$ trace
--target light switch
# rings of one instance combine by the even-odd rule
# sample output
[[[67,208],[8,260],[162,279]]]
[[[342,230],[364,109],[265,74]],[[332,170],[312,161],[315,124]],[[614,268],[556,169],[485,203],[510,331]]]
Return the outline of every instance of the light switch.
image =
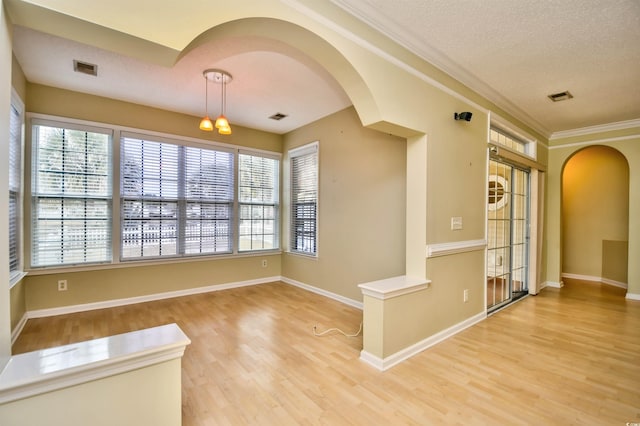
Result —
[[[461,230],[463,227],[462,217],[451,217],[451,230]]]

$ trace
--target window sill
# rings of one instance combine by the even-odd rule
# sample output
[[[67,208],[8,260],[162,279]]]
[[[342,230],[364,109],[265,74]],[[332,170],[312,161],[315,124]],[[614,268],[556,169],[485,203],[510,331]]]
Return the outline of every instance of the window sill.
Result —
[[[16,285],[29,273],[25,272],[20,271],[22,272],[17,272],[10,276],[9,285],[9,289],[13,288]]]
[[[61,273],[91,271],[139,267],[198,262],[203,262],[223,260],[228,260],[244,258],[282,255],[282,250],[276,250],[214,256],[203,256],[183,258],[158,259],[148,260],[135,260],[121,261],[105,264],[81,265],[73,266],[51,267],[46,267],[28,270],[30,275],[45,275]]]
[[[316,254],[308,254],[297,252],[287,251],[283,252],[287,255],[291,255],[291,256],[303,258],[311,260],[318,260],[318,255]]]

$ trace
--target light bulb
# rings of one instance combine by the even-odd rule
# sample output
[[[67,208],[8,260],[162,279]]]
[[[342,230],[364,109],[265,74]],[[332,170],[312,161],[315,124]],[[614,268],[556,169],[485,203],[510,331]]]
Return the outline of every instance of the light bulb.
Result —
[[[208,131],[212,131],[214,127],[212,122],[208,116],[205,116],[201,121],[199,127],[201,130]]]
[[[229,123],[227,119],[224,115],[220,115],[216,120],[215,127],[219,129],[222,128],[229,127]]]
[[[228,135],[230,135],[232,132],[230,126],[223,126],[225,127],[220,127],[218,130],[219,134]]]

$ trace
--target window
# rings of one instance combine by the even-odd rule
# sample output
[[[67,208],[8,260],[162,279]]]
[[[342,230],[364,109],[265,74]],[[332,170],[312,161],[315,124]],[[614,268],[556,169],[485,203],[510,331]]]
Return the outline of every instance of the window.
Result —
[[[157,260],[202,256],[246,254],[280,248],[280,154],[154,133],[150,135],[119,127],[75,120],[62,121],[33,113],[32,120],[31,198],[31,268]],[[11,215],[20,207],[19,196],[10,192]]]
[[[494,174],[490,174],[488,178],[488,210],[493,211],[498,210],[505,206],[508,201],[508,197],[504,195],[510,192],[507,180],[502,176]]]
[[[519,132],[506,130],[506,124],[501,124],[500,120],[498,123],[492,123],[490,127],[489,138],[489,142],[506,148],[531,158],[536,158],[536,143],[534,139],[530,137],[521,135]]]
[[[20,212],[22,184],[22,136],[23,114],[23,104],[15,94],[12,94],[9,125],[10,129],[9,150],[9,265],[10,275],[13,276],[20,272],[22,268],[21,261],[21,235],[20,231],[21,227]]]
[[[290,235],[290,251],[303,254],[317,255],[317,212],[318,190],[318,142],[314,143],[289,151],[291,167],[291,212]]]
[[[32,247],[31,265],[37,267],[104,262],[111,262],[111,196],[112,192],[111,165],[111,131],[68,126],[59,127],[53,123],[41,123],[33,125],[32,208]]]
[[[279,248],[278,228],[279,170],[279,159],[250,153],[240,152],[238,157],[239,165],[238,186],[239,198],[239,252]]]
[[[121,141],[121,212],[122,222],[121,255],[122,259],[152,258],[207,254],[229,253],[233,252],[233,234],[232,227],[234,192],[234,155],[230,151],[198,148],[125,136]]]

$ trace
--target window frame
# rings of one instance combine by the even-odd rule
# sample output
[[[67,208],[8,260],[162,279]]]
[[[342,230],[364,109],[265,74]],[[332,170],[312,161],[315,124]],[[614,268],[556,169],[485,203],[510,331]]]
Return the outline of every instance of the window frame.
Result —
[[[278,161],[278,175],[279,183],[278,192],[282,192],[282,153],[253,147],[249,145],[237,145],[173,134],[112,124],[89,121],[37,113],[25,113],[25,181],[24,188],[25,194],[31,194],[33,166],[32,133],[34,122],[46,122],[59,127],[67,125],[113,130],[111,149],[112,155],[112,191],[111,220],[112,252],[111,261],[104,263],[33,267],[31,261],[32,210],[28,207],[24,210],[25,216],[23,229],[25,234],[29,236],[25,241],[24,251],[25,255],[24,263],[26,271],[34,275],[72,271],[86,271],[124,267],[187,262],[260,256],[282,252],[282,239],[278,230],[278,248],[238,252],[238,219],[238,194],[237,185],[238,155],[240,151],[257,155],[271,157]],[[120,145],[121,134],[134,135],[152,140],[198,148],[227,150],[233,152],[234,170],[233,230],[232,252],[216,254],[202,254],[183,256],[120,260],[121,236]],[[282,218],[280,195],[278,195],[278,215],[276,221],[279,228]]]
[[[152,136],[144,134],[125,132],[121,132],[120,140],[120,150],[121,156],[120,161],[122,161],[123,143],[124,138],[137,139],[147,142],[169,145],[177,147],[176,165],[177,169],[177,193],[174,198],[158,197],[142,197],[149,202],[170,203],[175,204],[177,215],[176,220],[176,250],[175,254],[151,256],[125,257],[122,249],[125,218],[123,211],[122,204],[128,196],[119,193],[120,207],[120,226],[118,232],[121,248],[118,254],[119,261],[125,263],[150,260],[161,260],[175,258],[181,258],[186,259],[207,256],[215,256],[235,254],[234,239],[235,235],[234,230],[236,229],[234,208],[236,191],[234,181],[236,174],[236,154],[233,149],[214,145],[204,146],[196,146],[185,144],[178,140]],[[231,154],[231,177],[230,181],[232,194],[231,200],[226,203],[207,201],[200,201],[204,204],[229,204],[229,250],[211,253],[186,253],[186,234],[187,208],[188,204],[196,202],[196,198],[188,197],[185,193],[185,185],[187,181],[185,166],[185,157],[189,149],[200,149],[205,151]],[[121,175],[118,184],[118,191],[122,190],[122,177]],[[122,165],[119,165],[120,169],[122,175]]]
[[[282,184],[281,178],[282,164],[281,155],[276,155],[263,151],[249,150],[242,148],[237,151],[237,177],[236,181],[237,207],[238,212],[236,216],[237,220],[237,241],[236,246],[239,253],[256,253],[281,249],[281,228],[280,224],[281,218],[281,205],[280,196]],[[274,160],[278,162],[277,166],[274,171],[274,176],[275,184],[273,185],[274,195],[274,203],[268,203],[246,202],[241,201],[240,187],[242,182],[240,159],[240,155],[247,155],[267,159]],[[241,239],[243,235],[241,232],[242,222],[241,211],[243,205],[260,206],[272,206],[274,210],[273,229],[274,243],[274,248],[260,248],[245,250],[241,248]],[[253,240],[253,229],[251,235]],[[268,235],[263,233],[262,236]],[[264,238],[262,243],[264,246]]]
[[[537,139],[526,132],[514,126],[506,120],[493,112],[490,112],[490,117],[487,127],[487,140],[488,144],[499,147],[522,157],[532,160],[537,160]],[[523,151],[519,151],[516,149],[508,146],[492,139],[492,132],[494,131],[523,146]]]
[[[108,193],[104,195],[86,196],[82,197],[62,194],[58,197],[52,195],[48,197],[64,200],[82,199],[86,202],[91,199],[105,201],[107,205],[107,220],[108,246],[113,246],[113,211],[114,181],[113,168],[114,164],[113,147],[113,140],[114,134],[113,129],[102,127],[98,124],[45,118],[32,117],[29,121],[30,140],[28,165],[30,178],[28,191],[30,199],[29,206],[29,266],[31,270],[37,270],[108,264],[113,262],[112,249],[103,260],[37,265],[33,264],[35,230],[34,225],[36,218],[36,208],[37,198],[47,196],[35,193],[36,177],[37,170],[34,166],[34,162],[38,161],[38,147],[35,139],[38,135],[33,130],[37,126],[60,128],[67,130],[101,134],[108,136],[107,155],[108,159],[107,176]]]
[[[289,210],[289,225],[288,252],[298,255],[306,256],[316,258],[319,256],[319,217],[320,165],[319,141],[315,141],[290,150],[288,151],[289,162],[289,199],[290,203]],[[311,155],[315,155],[315,180],[314,184],[315,196],[315,211],[313,221],[313,249],[309,251],[305,250],[299,250],[295,247],[294,240],[296,233],[295,229],[296,227],[295,223],[297,219],[295,213],[296,205],[295,201],[294,168],[294,159]]]
[[[17,111],[19,128],[16,140],[12,136],[10,131],[9,141],[9,173],[12,173],[11,167],[17,168],[12,172],[17,174],[18,183],[15,191],[12,191],[10,177],[8,182],[9,200],[9,255],[9,283],[11,287],[21,280],[25,276],[24,267],[24,235],[23,230],[24,218],[23,209],[25,184],[24,179],[24,159],[25,153],[24,149],[25,143],[24,137],[25,131],[25,107],[24,103],[14,88],[11,88],[10,113],[9,123],[11,128],[11,122],[13,118],[13,110]],[[15,192],[15,218],[11,214],[11,200],[12,192]],[[15,251],[16,260],[15,269],[11,266],[11,251]],[[17,151],[13,153],[17,157],[16,164],[11,165],[11,157],[13,149]],[[12,247],[12,240],[14,241],[16,247]],[[11,228],[12,220],[14,226]]]

